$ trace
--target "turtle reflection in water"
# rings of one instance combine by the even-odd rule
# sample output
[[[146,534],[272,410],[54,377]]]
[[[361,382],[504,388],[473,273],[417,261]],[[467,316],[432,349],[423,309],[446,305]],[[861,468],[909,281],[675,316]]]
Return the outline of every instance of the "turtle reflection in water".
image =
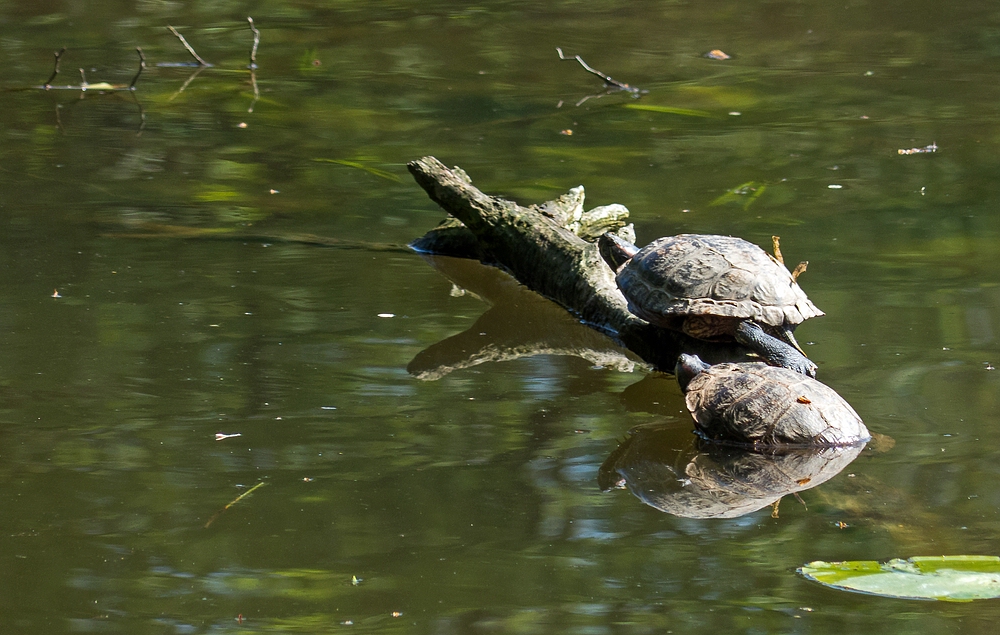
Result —
[[[865,425],[851,406],[832,389],[818,381],[793,371],[760,363],[724,363],[710,366],[695,356],[681,354],[675,372],[699,434],[708,439],[756,448],[819,447],[850,446],[867,442],[871,437]]]
[[[834,477],[861,453],[864,443],[846,447],[794,448],[763,454],[750,450],[696,440],[685,448],[678,448],[676,442],[676,426],[646,425],[633,428],[626,439],[605,461],[599,470],[598,481],[602,490],[626,489],[646,504],[673,515],[690,518],[735,518],[771,505],[786,495],[814,487]]]
[[[702,340],[735,340],[749,348],[770,364],[785,367],[815,377],[817,366],[804,355],[793,336],[793,329],[806,319],[823,315],[795,281],[808,263],[801,263],[793,273],[785,268],[775,236],[775,257],[770,256],[758,246],[739,238],[714,235],[681,235],[661,238],[641,249],[614,234],[606,233],[599,240],[600,254],[616,274],[616,282],[626,299],[630,312],[654,325],[681,332]]]

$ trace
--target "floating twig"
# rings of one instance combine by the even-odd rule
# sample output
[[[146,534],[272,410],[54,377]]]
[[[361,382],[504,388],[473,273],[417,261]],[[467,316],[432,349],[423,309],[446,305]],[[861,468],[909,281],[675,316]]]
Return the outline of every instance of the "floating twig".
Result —
[[[61,58],[67,49],[64,47],[54,53],[54,69],[43,85],[31,87],[47,91],[54,90],[77,90],[83,92],[94,91],[107,92],[126,91],[135,91],[137,82],[146,66],[146,62],[144,54],[140,48],[136,47],[139,57],[139,68],[136,74],[128,85],[122,84],[114,84],[104,81],[91,83],[87,80],[84,68],[78,68],[81,80],[79,85],[53,85],[52,82],[60,72],[60,64]]]
[[[234,499],[211,517],[203,527],[207,528],[223,513],[238,502],[252,494],[257,489],[266,485],[266,482],[259,482],[248,490]]]
[[[254,35],[254,40],[250,56],[250,62],[249,69],[257,69],[256,59],[256,55],[260,40],[260,32],[255,26],[252,17],[248,16],[247,21],[248,19],[249,26]]]
[[[559,46],[556,49],[561,60],[566,61],[577,61],[584,70],[602,79],[605,83],[605,87],[609,89],[607,95],[611,92],[618,91],[628,92],[632,97],[637,98],[648,92],[639,88],[617,80],[606,74],[589,66],[580,55],[576,55],[569,57],[565,55]],[[590,98],[603,96],[599,94],[585,97],[576,104],[578,106]]]
[[[938,147],[935,142],[927,146],[918,148],[898,149],[897,152],[900,155],[907,155],[925,153],[933,153],[937,151]]]
[[[212,65],[199,56],[193,48],[179,32],[172,26],[168,25],[168,29],[177,37],[188,52],[197,61],[200,66],[212,66]]]
[[[54,52],[54,68],[52,73],[46,81],[44,85],[44,89],[46,90],[50,89],[52,80],[58,75],[59,71],[60,58],[66,50],[66,48],[64,45],[58,52]]]
[[[140,63],[139,68],[136,74],[133,78],[128,87],[129,91],[134,91],[136,83],[141,75],[143,71],[146,67],[146,61],[142,49],[139,47],[135,47],[140,59]]]

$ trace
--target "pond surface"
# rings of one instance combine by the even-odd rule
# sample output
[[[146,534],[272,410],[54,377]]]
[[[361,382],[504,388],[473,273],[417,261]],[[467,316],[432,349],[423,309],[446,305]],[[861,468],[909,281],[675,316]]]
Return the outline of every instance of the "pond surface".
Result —
[[[335,3],[3,3],[0,8],[0,444],[0,611],[4,632],[217,633],[221,632],[590,633],[993,633],[1000,609],[994,601],[954,604],[885,599],[830,591],[794,573],[809,562],[1000,552],[1000,349],[1000,104],[1000,9],[992,2],[629,2]],[[673,378],[598,366],[577,357],[541,354],[421,376],[412,364],[437,343],[470,330],[540,332],[566,315],[478,264],[423,258],[404,247],[444,217],[406,172],[405,163],[428,154],[465,169],[482,190],[535,204],[583,183],[591,206],[618,202],[629,207],[640,241],[680,232],[734,234],[765,246],[778,234],[788,261],[810,260],[801,284],[827,316],[804,323],[797,333],[826,382],[851,402],[872,431],[891,438],[800,498],[732,519],[691,519],[662,513],[624,491],[601,492],[597,470],[633,425],[660,424],[680,449],[690,445],[692,424]],[[133,91],[38,89],[52,72],[52,52],[66,46],[54,86],[105,83],[129,85],[138,68],[138,46],[148,62]],[[600,94],[602,81],[556,55],[556,47],[646,94]],[[166,66],[191,59],[166,26],[172,24],[213,68]],[[247,69],[252,39],[247,14],[261,33],[255,78]],[[732,59],[705,58],[715,48]]]

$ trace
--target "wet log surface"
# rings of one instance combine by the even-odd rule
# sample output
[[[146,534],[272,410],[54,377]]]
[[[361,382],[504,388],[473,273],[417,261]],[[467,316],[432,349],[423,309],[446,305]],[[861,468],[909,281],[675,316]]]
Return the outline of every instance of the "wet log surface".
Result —
[[[583,212],[583,187],[575,188],[556,200],[529,207],[481,192],[460,168],[449,168],[433,157],[424,157],[407,165],[417,182],[441,208],[453,217],[410,245],[420,252],[473,258],[504,269],[527,288],[555,302],[587,325],[614,339],[653,367],[671,372],[680,352],[692,352],[711,362],[746,359],[746,351],[735,345],[720,345],[703,342],[649,324],[628,311],[626,300],[616,286],[613,273],[603,260],[594,241],[604,231],[618,231],[632,241],[631,226],[625,226],[628,212],[622,205],[610,205]]]

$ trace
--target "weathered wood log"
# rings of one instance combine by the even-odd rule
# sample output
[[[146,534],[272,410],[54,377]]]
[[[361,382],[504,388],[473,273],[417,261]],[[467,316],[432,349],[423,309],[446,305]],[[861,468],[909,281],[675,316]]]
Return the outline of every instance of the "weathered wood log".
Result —
[[[652,326],[628,311],[626,300],[616,286],[612,271],[603,260],[593,239],[603,231],[623,226],[628,211],[622,206],[614,205],[583,212],[584,191],[582,187],[575,188],[562,197],[539,206],[525,207],[497,197],[488,196],[473,186],[468,176],[458,168],[450,169],[432,156],[408,163],[410,172],[428,195],[465,228],[451,222],[412,244],[419,251],[447,251],[453,248],[461,255],[471,256],[505,269],[526,287],[554,301],[588,325],[616,339],[653,367],[671,371],[681,350],[697,354],[708,361],[746,359],[746,351],[737,345],[720,345],[698,341],[681,334]],[[628,240],[633,240],[630,226],[625,230]]]

